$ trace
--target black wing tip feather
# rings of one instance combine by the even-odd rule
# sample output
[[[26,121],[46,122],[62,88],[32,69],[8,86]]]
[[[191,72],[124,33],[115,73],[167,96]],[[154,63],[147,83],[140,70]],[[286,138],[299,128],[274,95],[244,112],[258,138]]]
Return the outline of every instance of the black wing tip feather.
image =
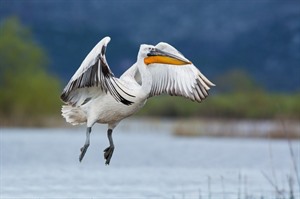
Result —
[[[60,96],[60,99],[64,102],[68,102],[69,100],[69,96],[67,92],[66,94],[65,90]]]
[[[66,95],[67,94],[63,93],[60,95],[60,99],[65,102],[67,99]]]
[[[128,106],[133,104],[133,102],[125,99],[121,99],[121,101],[119,102],[123,103],[123,104]]]
[[[63,92],[60,96],[60,98],[62,101],[63,102],[66,104],[74,106],[73,105],[77,103],[72,102],[72,96],[70,96],[70,94],[66,92]]]
[[[105,77],[110,77],[110,76],[114,77],[114,75],[111,70],[110,70],[108,66],[104,60],[104,57],[100,56],[100,60],[99,58],[101,65],[101,71]]]
[[[101,50],[101,55],[104,56],[106,51],[107,46],[105,45],[104,44]]]
[[[67,103],[71,100],[72,96],[71,92],[77,89],[88,87],[94,87],[92,86],[100,87],[106,94],[109,90],[109,92],[115,99],[117,101],[129,106],[130,105],[134,103],[134,102],[128,100],[121,95],[117,90],[112,82],[113,79],[113,81],[123,93],[131,97],[136,97],[132,95],[131,95],[123,90],[114,80],[114,75],[110,69],[105,59],[106,45],[104,45],[101,50],[96,59],[96,62],[91,66],[83,73],[76,79],[70,82],[69,83],[64,90],[60,97],[63,102]],[[98,70],[100,70],[100,73],[98,73]]]

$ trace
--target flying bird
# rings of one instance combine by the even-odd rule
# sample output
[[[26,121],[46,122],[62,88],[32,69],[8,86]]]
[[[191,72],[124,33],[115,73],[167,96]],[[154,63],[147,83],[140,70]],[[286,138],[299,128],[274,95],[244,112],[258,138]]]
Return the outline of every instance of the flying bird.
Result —
[[[156,46],[143,44],[140,47],[136,62],[118,78],[112,72],[106,60],[105,54],[107,46],[110,41],[110,37],[105,37],[92,49],[65,87],[61,95],[61,99],[66,104],[62,106],[62,115],[68,123],[75,125],[86,123],[87,127],[86,132],[86,139],[84,144],[80,151],[79,161],[81,162],[90,144],[90,135],[92,128],[95,123],[108,124],[107,134],[109,142],[109,146],[104,151],[105,164],[109,165],[115,148],[113,143],[112,132],[121,120],[132,115],[144,106],[148,98],[162,94],[168,94],[174,96],[182,96],[193,101],[202,102],[208,95],[208,91],[214,84],[210,81],[186,58],[177,50],[172,46],[163,42],[158,43]]]

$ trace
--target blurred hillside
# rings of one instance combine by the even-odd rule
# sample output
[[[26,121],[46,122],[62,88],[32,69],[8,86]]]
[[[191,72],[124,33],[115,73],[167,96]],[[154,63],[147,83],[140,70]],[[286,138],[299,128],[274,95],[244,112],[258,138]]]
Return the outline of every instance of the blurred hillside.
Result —
[[[115,74],[119,75],[135,62],[140,43],[156,44],[161,41],[166,41],[175,46],[210,78],[215,78],[233,69],[238,68],[250,74],[258,84],[270,91],[291,92],[300,90],[300,1],[292,0],[281,1],[275,0],[244,1],[226,0],[212,1],[208,0],[198,1],[161,1],[157,0],[151,1],[95,1],[91,0],[81,1],[44,0],[40,1],[28,0],[24,1],[18,0],[0,0],[0,19],[1,23],[9,16],[14,15],[19,17],[21,21],[32,30],[38,42],[44,47],[50,58],[50,71],[56,74],[65,82],[70,78],[92,47],[103,37],[107,35],[112,36],[112,41],[108,48],[107,59]]]
[[[40,125],[42,120],[45,119],[49,120],[50,116],[57,116],[60,108],[60,101],[58,97],[61,89],[60,81],[54,76],[49,73],[47,69],[48,62],[48,58],[42,47],[38,45],[35,41],[31,31],[22,25],[17,18],[9,18],[0,25],[0,126],[5,125]]]

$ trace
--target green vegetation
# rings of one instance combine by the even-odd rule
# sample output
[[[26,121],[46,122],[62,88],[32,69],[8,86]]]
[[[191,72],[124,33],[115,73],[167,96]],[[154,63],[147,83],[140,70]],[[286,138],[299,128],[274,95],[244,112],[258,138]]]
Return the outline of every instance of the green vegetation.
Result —
[[[300,94],[282,95],[284,94],[269,94],[261,92],[255,93],[239,93],[217,94],[211,96],[200,104],[183,99],[184,98],[165,96],[159,96],[149,100],[145,108],[140,111],[139,115],[172,117],[202,117],[221,118],[244,119],[272,119],[276,118],[295,119],[300,119]]]
[[[17,18],[9,18],[2,22],[0,28],[0,120],[2,124],[10,124],[23,125],[28,123],[35,124],[41,120],[41,117],[47,116],[47,117],[58,113],[60,104],[59,97],[60,83],[58,79],[48,74],[46,70],[48,59],[46,54],[40,45],[35,42],[30,31],[21,24]]]
[[[211,91],[216,91],[200,104],[190,101],[180,97],[160,96],[150,99],[144,109],[139,113],[140,115],[174,117],[202,117],[221,118],[244,119],[271,119],[278,118],[293,119],[300,120],[300,93],[290,94],[267,93],[252,80],[244,71],[235,70],[221,76],[215,81],[217,86],[212,88]]]

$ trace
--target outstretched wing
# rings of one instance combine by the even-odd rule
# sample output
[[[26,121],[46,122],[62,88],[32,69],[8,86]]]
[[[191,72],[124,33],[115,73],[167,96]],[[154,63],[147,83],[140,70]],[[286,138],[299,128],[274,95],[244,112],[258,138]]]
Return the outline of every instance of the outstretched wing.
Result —
[[[127,96],[133,98],[134,96],[129,94],[128,90],[114,75],[110,69],[107,63],[105,55],[107,45],[110,41],[110,37],[106,37],[97,44],[87,56],[84,60],[79,68],[64,89],[61,95],[61,99],[66,103],[74,105],[78,103],[79,99],[86,101],[93,94],[92,91],[95,95],[100,94],[95,92],[109,92],[115,99],[115,100],[127,105],[130,105],[134,102],[127,100]],[[82,95],[86,95],[86,99],[82,99]],[[91,89],[95,87],[100,89]]]
[[[148,68],[152,76],[152,85],[149,97],[159,95],[164,93],[174,96],[182,96],[186,98],[190,99],[194,101],[200,102],[204,99],[209,95],[208,91],[210,87],[215,85],[206,78],[193,64],[183,65],[178,65],[156,64],[149,64]],[[155,47],[161,50],[167,51],[177,55],[183,57],[183,55],[170,45],[166,43],[160,43]]]

